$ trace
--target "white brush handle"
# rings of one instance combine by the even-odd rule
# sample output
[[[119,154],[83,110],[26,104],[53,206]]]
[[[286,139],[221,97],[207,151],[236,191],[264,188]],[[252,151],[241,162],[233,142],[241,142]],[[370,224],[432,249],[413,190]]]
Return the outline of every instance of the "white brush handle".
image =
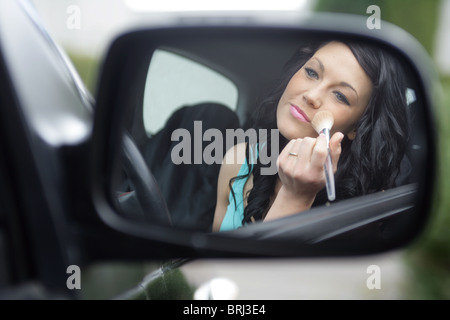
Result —
[[[324,128],[320,133],[324,133],[326,138],[327,144],[328,153],[326,161],[324,165],[325,176],[326,180],[326,186],[328,198],[329,201],[334,201],[336,197],[335,192],[335,185],[333,168],[330,149],[329,147],[330,135],[330,131],[328,128]]]

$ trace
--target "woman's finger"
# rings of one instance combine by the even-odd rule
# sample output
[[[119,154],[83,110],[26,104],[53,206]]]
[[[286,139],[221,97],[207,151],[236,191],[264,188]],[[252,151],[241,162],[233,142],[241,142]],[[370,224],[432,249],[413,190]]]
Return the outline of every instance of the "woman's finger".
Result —
[[[294,157],[293,156],[289,154],[292,152],[296,152],[292,150],[294,150],[294,146],[297,140],[295,139],[292,140],[291,139],[281,152],[277,159],[277,168],[279,172],[281,168],[281,171],[286,168],[287,162],[291,160],[290,157]]]
[[[305,166],[309,166],[313,149],[316,142],[316,138],[306,137],[300,141],[302,142],[294,145],[295,150],[298,155],[298,160],[296,163],[297,166],[302,166],[302,168],[305,168]]]
[[[320,134],[318,138],[317,137],[316,142],[312,151],[311,160],[311,167],[317,170],[322,170],[324,164],[328,155],[328,148],[326,138],[324,134]]]
[[[337,164],[340,157],[342,151],[341,144],[342,141],[344,137],[343,133],[337,132],[331,138],[329,143],[331,156],[334,170],[335,173],[337,169]]]

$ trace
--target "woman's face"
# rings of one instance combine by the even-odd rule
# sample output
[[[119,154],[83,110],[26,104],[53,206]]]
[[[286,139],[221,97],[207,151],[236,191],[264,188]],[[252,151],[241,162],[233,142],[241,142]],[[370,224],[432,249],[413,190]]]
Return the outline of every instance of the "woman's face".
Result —
[[[352,140],[356,137],[355,127],[357,122],[362,115],[370,99],[373,85],[371,81],[354,56],[352,52],[345,44],[338,42],[330,42],[318,50],[290,80],[279,102],[277,109],[277,125],[281,134],[288,140],[307,137],[317,137],[317,133],[310,124],[317,111],[328,110],[334,115],[334,123],[331,133],[341,132]]]

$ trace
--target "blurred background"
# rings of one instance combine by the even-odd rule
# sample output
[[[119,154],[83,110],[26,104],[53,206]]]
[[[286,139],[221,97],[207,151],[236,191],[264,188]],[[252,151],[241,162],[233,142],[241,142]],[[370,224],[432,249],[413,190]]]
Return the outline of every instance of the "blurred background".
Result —
[[[313,11],[340,12],[369,16],[366,10],[371,5],[377,5],[381,10],[381,19],[399,26],[413,35],[423,46],[433,59],[440,76],[443,92],[443,100],[436,111],[439,152],[439,175],[433,198],[432,220],[418,240],[405,250],[374,256],[343,259],[301,260],[208,260],[193,261],[174,271],[176,280],[166,286],[182,286],[186,295],[176,295],[170,298],[191,297],[194,290],[212,278],[225,277],[238,287],[238,292],[235,297],[239,299],[450,299],[450,168],[450,54],[450,0],[346,0],[334,1],[330,0],[226,1],[178,1],[174,0],[156,1],[124,0],[33,0],[51,34],[68,53],[83,80],[94,95],[99,66],[110,42],[119,33],[133,26],[155,23],[168,11],[225,9],[264,10],[268,12],[272,10],[296,11],[302,14]],[[160,262],[150,262],[143,264],[114,264],[95,266],[83,273],[83,299],[110,298],[136,285],[156,267],[160,266]],[[366,284],[368,266],[374,264],[381,267],[382,288],[378,290],[368,290]]]

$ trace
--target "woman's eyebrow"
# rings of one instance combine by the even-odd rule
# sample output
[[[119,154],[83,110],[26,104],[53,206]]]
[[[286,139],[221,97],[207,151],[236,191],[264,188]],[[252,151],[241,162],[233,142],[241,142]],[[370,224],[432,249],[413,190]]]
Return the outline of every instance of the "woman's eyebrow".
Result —
[[[313,57],[313,59],[314,59],[318,62],[320,70],[323,72],[324,70],[324,66],[322,62],[316,57]]]
[[[340,85],[341,86],[347,87],[354,91],[358,98],[358,94],[357,92],[349,83],[345,82],[341,82]]]

